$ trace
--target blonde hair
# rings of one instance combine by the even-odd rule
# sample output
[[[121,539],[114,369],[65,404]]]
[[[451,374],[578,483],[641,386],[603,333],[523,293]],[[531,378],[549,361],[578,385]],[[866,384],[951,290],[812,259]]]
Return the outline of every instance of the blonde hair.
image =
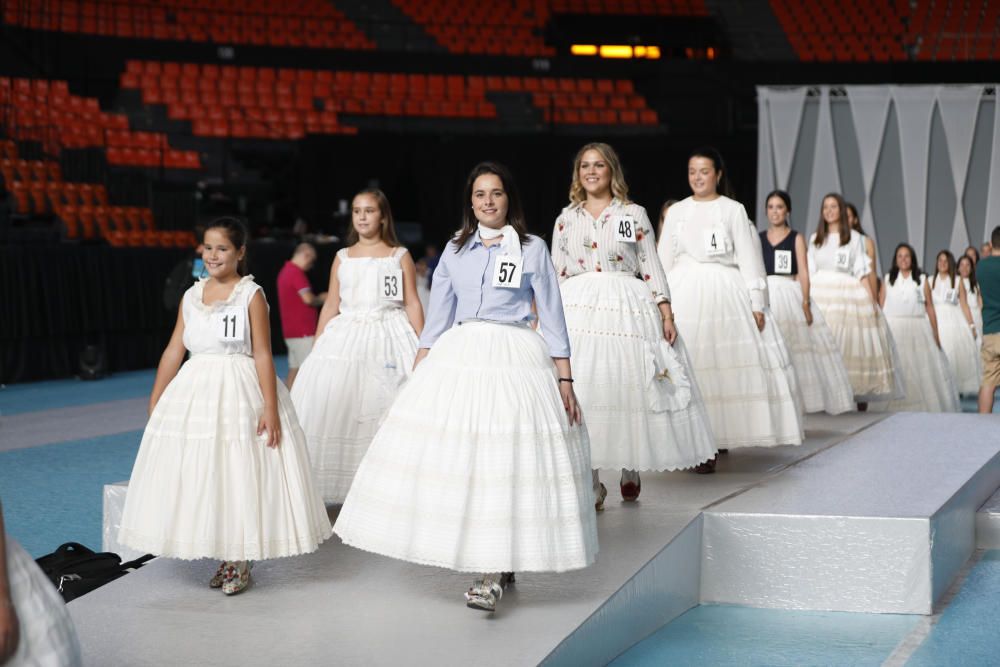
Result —
[[[609,167],[611,174],[611,181],[610,186],[612,195],[625,203],[630,203],[628,196],[628,187],[625,181],[621,163],[614,149],[608,144],[601,142],[593,142],[585,145],[579,150],[574,159],[571,185],[569,191],[570,204],[577,204],[586,200],[587,196],[581,181],[579,172],[584,154],[591,149],[598,152]]]

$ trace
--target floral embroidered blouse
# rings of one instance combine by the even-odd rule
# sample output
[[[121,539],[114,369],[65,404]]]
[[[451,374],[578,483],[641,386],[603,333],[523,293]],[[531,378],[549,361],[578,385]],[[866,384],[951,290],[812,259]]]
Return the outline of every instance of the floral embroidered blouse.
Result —
[[[596,220],[580,202],[564,208],[555,223],[552,239],[552,257],[560,283],[571,277],[590,272],[614,272],[632,274],[646,282],[656,303],[669,302],[670,296],[666,276],[658,257],[652,228],[645,209],[641,206],[614,198]],[[631,237],[635,242],[625,241]]]

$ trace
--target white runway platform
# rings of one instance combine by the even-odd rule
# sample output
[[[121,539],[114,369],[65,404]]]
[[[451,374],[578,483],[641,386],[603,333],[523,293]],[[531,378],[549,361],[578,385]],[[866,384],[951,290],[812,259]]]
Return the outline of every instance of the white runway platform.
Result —
[[[345,547],[334,537],[312,555],[257,564],[252,587],[232,599],[206,586],[215,563],[159,560],[70,604],[88,665],[471,665],[602,665],[698,602],[720,601],[757,606],[818,609],[846,609],[859,599],[873,611],[926,612],[976,546],[975,526],[991,525],[1000,537],[1000,503],[994,498],[995,524],[979,507],[1000,487],[1000,431],[993,416],[855,415],[809,417],[804,446],[736,451],[721,458],[717,474],[704,477],[685,472],[644,476],[640,503],[622,504],[617,491],[617,473],[601,473],[610,491],[606,509],[598,519],[601,549],[596,566],[566,575],[526,574],[506,594],[494,616],[466,609],[462,598],[469,576],[402,563]]]

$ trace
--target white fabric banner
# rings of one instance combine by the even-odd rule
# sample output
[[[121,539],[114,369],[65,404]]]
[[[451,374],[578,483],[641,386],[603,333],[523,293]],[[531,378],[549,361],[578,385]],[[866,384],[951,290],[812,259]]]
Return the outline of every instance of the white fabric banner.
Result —
[[[790,177],[799,136],[804,106],[808,89],[803,87],[792,89],[771,91],[768,99],[774,160],[777,183],[776,187],[784,190],[788,189]]]
[[[925,248],[926,205],[931,122],[936,96],[936,86],[890,86],[899,127],[906,222],[909,237],[907,241],[913,246],[922,265],[926,264]]]
[[[830,107],[830,86],[822,86],[819,107],[814,159],[810,189],[810,199],[807,207],[806,228],[811,229],[819,218],[823,197],[828,193],[841,191],[841,186]]]
[[[885,86],[846,86],[859,152],[864,190],[864,202],[859,202],[862,228],[876,241],[877,246],[879,241],[871,204],[871,195],[883,142],[890,101],[889,89]]]
[[[938,107],[947,141],[947,146],[956,195],[956,209],[952,228],[950,249],[959,257],[971,240],[965,216],[963,200],[972,150],[972,146],[983,88],[978,86],[940,86],[937,91]]]
[[[974,238],[979,243],[989,241],[994,227],[1000,225],[1000,97],[994,97],[994,117],[988,193],[986,211],[984,223]],[[996,90],[1000,90],[1000,83],[994,85]]]
[[[768,99],[773,92],[765,87],[758,87],[758,149],[756,215],[754,221],[759,229],[766,229],[767,224],[766,215],[766,206],[764,199],[769,192],[775,188],[775,178],[773,160],[772,138],[770,128]]]

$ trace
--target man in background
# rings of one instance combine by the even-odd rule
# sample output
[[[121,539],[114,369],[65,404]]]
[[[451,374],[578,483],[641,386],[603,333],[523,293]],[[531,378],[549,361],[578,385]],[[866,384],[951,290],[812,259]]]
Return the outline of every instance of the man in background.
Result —
[[[314,247],[308,243],[300,243],[295,249],[291,260],[287,261],[279,273],[277,278],[279,309],[283,335],[288,351],[289,372],[286,381],[287,388],[291,388],[298,370],[312,348],[318,319],[317,307],[323,304],[326,294],[315,295],[306,274],[316,262],[317,255]]]
[[[983,364],[983,373],[978,401],[979,413],[989,414],[993,411],[995,391],[1000,382],[1000,225],[992,231],[990,253],[982,257],[976,268],[976,276],[980,287],[983,304],[983,338],[981,350],[981,357]]]

